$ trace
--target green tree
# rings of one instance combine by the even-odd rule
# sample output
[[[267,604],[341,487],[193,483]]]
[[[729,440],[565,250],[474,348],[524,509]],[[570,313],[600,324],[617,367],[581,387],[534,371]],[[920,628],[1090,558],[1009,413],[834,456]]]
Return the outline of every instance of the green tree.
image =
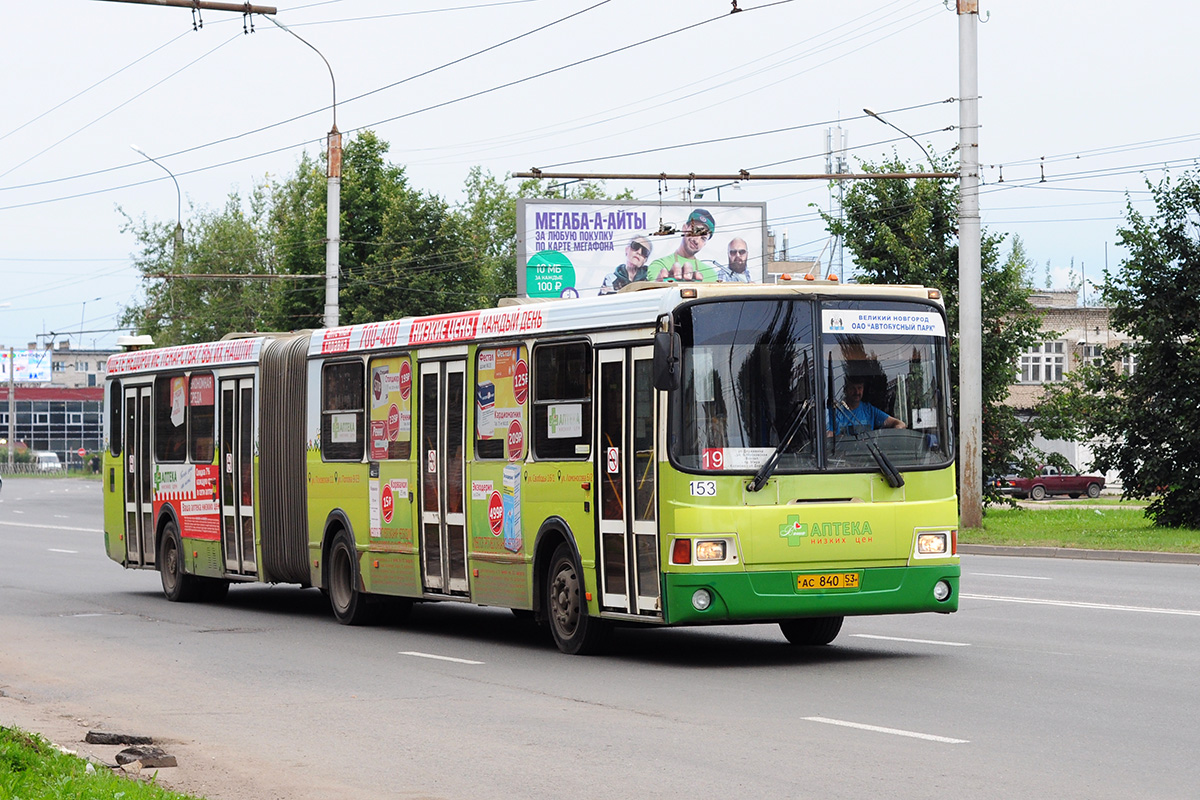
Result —
[[[272,250],[265,235],[267,195],[261,186],[252,191],[248,210],[236,193],[231,194],[221,210],[202,209],[187,224],[183,244],[177,253],[174,247],[174,222],[149,221],[144,217],[136,220],[126,214],[123,232],[133,233],[138,248],[133,261],[142,276],[144,300],[124,307],[120,324],[132,326],[138,333],[151,335],[159,346],[214,340],[230,332],[259,330],[272,303],[273,287],[261,278],[241,278],[229,276],[269,275],[274,272]]]
[[[402,167],[384,160],[389,146],[369,130],[348,141],[343,150],[339,263],[339,323],[352,324],[411,315],[443,313],[478,306],[486,299],[486,287],[480,264],[469,256],[463,221],[440,197],[412,188]],[[291,274],[324,274],[325,262],[326,181],[323,164],[305,156],[295,174],[276,187],[272,217],[273,235],[278,245],[281,270]],[[324,306],[324,282],[317,280],[282,294],[279,306],[280,322],[288,327],[319,326]]]
[[[1125,497],[1152,499],[1145,513],[1157,526],[1200,528],[1200,429],[1195,422],[1200,402],[1200,319],[1196,302],[1200,289],[1200,173],[1190,171],[1173,182],[1169,177],[1150,188],[1156,209],[1145,216],[1128,203],[1126,224],[1118,232],[1119,242],[1129,253],[1113,273],[1106,271],[1100,297],[1111,309],[1111,325],[1131,336],[1131,342],[1106,349],[1101,367],[1079,369],[1076,381],[1059,388],[1052,398],[1056,419],[1065,432],[1096,437],[1094,467],[1119,472]],[[1130,356],[1137,367],[1128,375],[1121,363]]]
[[[844,236],[845,246],[854,254],[859,282],[921,284],[942,290],[950,330],[957,331],[959,318],[958,296],[957,184],[949,179],[880,180],[855,182],[844,198],[842,219],[822,213],[831,234]],[[999,250],[1003,237],[983,231],[981,239],[982,363],[982,459],[984,475],[1002,474],[1007,464],[1029,443],[1032,434],[1005,403],[1019,354],[1036,339],[1041,321],[1028,303],[1027,276],[1031,264],[1018,239],[1006,261],[1000,262]],[[877,164],[862,164],[863,172],[908,172],[914,169],[898,157]],[[955,409],[957,405],[958,373],[958,350],[956,337],[951,344],[951,372]],[[933,170],[948,171],[952,166],[944,159],[934,158]]]

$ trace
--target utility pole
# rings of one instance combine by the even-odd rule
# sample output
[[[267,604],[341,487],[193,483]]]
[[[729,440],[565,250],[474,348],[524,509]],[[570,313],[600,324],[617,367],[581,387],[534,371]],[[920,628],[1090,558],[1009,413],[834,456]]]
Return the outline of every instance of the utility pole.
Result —
[[[960,525],[964,528],[979,528],[982,522],[982,409],[981,246],[979,195],[980,180],[978,142],[979,123],[977,39],[979,0],[956,0],[959,21],[960,139],[959,259],[959,471]]]
[[[9,352],[9,358],[8,405],[7,459],[10,474],[15,462],[14,450],[16,405],[15,398],[15,373],[16,369],[15,358],[15,351],[10,347]]]

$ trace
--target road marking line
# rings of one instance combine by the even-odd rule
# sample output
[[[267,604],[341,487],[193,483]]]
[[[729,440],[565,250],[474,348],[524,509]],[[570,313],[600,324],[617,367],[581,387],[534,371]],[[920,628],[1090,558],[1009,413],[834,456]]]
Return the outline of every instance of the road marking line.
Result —
[[[981,576],[1005,578],[1036,580],[1052,580],[1048,577],[993,573],[977,572],[973,572],[969,575],[976,576]]]
[[[1173,609],[1165,608],[1132,606],[1084,602],[1080,601],[1062,601],[1026,598],[969,594],[960,594],[961,598],[1015,603],[1104,610],[1126,611],[1174,615],[1195,616],[1200,616],[1200,610]]]
[[[398,654],[423,658],[472,665],[481,665],[486,662],[444,656],[413,651],[402,651]]]
[[[851,634],[854,637],[890,641],[912,643],[949,646],[956,647],[964,647],[971,645],[968,643],[955,642],[910,638],[906,638],[866,634]]]
[[[870,731],[951,744],[969,743],[969,740],[958,739],[916,732],[833,719],[814,716],[803,718],[804,720]]]
[[[62,531],[70,531],[92,533],[103,533],[103,529],[84,528],[53,525],[45,525],[25,523],[0,521],[0,525],[28,528],[42,529]]]
[[[78,554],[79,551],[73,550],[62,549],[52,548],[48,548],[48,552],[60,553],[69,554]]]

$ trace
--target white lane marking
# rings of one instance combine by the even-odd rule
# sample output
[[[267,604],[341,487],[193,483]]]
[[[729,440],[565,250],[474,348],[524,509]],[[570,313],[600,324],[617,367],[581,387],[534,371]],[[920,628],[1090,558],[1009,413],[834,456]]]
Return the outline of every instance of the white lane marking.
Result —
[[[398,654],[422,658],[451,662],[472,665],[481,665],[486,662],[458,658],[431,654],[414,651],[402,651]]]
[[[1078,601],[1063,601],[1027,598],[968,594],[960,594],[961,598],[1015,603],[1104,610],[1125,611],[1173,615],[1200,616],[1200,610],[1174,609],[1084,602]]]
[[[951,744],[969,743],[969,740],[959,739],[903,730],[814,716],[803,718],[804,720],[870,731]]]
[[[62,549],[52,548],[48,548],[48,552],[60,553],[71,554],[78,554],[79,551],[73,550]]]
[[[968,643],[943,641],[896,637],[866,634],[852,634],[853,637],[910,643],[937,645],[956,647],[964,647],[971,645]]]
[[[66,515],[53,515],[54,518],[59,519],[67,519],[70,518]]]
[[[0,525],[29,528],[63,531],[70,531],[92,533],[104,533],[102,529],[85,528],[54,525],[46,525],[0,521]]]
[[[1005,574],[996,573],[974,572],[970,572],[970,576],[980,576],[1004,578],[1035,580],[1052,580],[1048,577],[1023,575]]]

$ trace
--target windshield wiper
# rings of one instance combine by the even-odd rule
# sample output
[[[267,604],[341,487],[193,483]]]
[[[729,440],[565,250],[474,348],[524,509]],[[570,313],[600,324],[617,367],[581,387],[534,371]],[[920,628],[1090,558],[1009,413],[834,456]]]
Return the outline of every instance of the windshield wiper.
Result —
[[[747,491],[756,492],[761,490],[774,471],[782,454],[791,444],[800,429],[802,424],[812,407],[812,398],[805,398],[796,416],[778,445],[773,452],[758,470],[754,477],[747,486]]]
[[[847,426],[847,431],[855,440],[864,441],[866,448],[876,461],[889,486],[896,488],[903,486],[905,482],[899,471],[886,455],[880,449],[874,439],[873,431],[860,434],[855,432],[852,426]],[[844,410],[850,415],[850,410],[843,401],[837,401],[836,407]],[[836,415],[834,424],[836,429]]]

